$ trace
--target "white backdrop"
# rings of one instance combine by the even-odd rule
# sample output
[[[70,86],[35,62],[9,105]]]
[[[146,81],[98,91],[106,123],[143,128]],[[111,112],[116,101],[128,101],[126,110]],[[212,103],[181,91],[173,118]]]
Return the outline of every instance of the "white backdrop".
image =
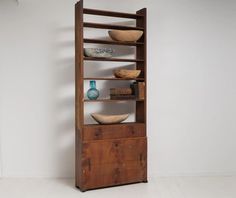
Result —
[[[143,7],[148,7],[148,125],[149,147],[149,175],[230,175],[236,173],[236,124],[235,120],[236,106],[235,50],[236,42],[236,1],[230,0],[128,0],[124,1],[96,0],[85,0],[85,6],[89,7],[122,11],[133,12]],[[0,7],[0,114],[0,128],[1,168],[3,177],[73,177],[74,173],[74,35],[73,29],[74,23],[74,0],[20,0],[19,6],[12,0],[0,0]],[[96,33],[90,32],[90,36]]]

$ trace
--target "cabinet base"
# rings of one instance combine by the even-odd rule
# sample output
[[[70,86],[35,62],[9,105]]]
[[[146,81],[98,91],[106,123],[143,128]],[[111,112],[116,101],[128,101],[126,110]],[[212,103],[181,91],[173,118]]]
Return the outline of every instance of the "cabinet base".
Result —
[[[77,188],[82,192],[84,192],[92,190],[96,190],[108,188],[114,187],[118,187],[127,185],[131,185],[141,183],[148,183],[148,180],[144,180],[144,181],[133,182],[131,183],[121,184],[108,186],[100,187],[91,188],[87,189],[82,188],[78,186],[75,187]]]

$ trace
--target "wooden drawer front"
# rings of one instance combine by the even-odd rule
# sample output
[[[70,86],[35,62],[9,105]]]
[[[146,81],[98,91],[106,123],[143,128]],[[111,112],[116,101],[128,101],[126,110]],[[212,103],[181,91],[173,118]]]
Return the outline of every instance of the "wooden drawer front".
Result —
[[[98,126],[100,125],[87,126],[83,128],[83,139],[84,141],[95,140],[123,138],[136,137],[145,137],[146,135],[145,125],[140,123],[135,123],[137,124],[129,124],[121,125],[123,124],[115,125],[108,125]]]
[[[130,161],[128,162],[120,163],[108,164],[104,164],[92,166],[84,166],[82,171],[83,177],[82,182],[83,188],[88,189],[103,187],[107,186],[111,186],[130,183],[146,181],[147,175],[147,166],[146,161]]]
[[[90,167],[99,164],[124,163],[122,162],[127,161],[139,161],[146,160],[147,156],[147,142],[146,138],[134,138],[130,139],[123,139],[100,141],[91,142],[83,143],[82,158],[82,166],[86,166],[88,163]]]

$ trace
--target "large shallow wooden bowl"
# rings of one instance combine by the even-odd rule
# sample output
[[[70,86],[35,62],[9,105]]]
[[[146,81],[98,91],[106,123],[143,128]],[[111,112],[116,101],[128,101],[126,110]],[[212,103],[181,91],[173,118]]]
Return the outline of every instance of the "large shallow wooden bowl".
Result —
[[[113,124],[120,123],[128,118],[129,114],[113,115],[107,115],[95,113],[94,113],[90,115],[92,116],[92,118],[100,124]]]
[[[114,76],[118,78],[136,78],[140,75],[141,71],[142,70],[134,70],[120,69],[116,69],[118,70],[114,70]]]
[[[135,42],[140,39],[143,34],[143,31],[137,30],[110,30],[112,31],[108,31],[109,35],[112,39],[116,41],[129,42]]]

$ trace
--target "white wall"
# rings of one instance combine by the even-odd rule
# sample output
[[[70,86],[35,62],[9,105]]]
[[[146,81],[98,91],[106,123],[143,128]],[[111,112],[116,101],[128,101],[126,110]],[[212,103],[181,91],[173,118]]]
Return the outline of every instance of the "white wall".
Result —
[[[236,2],[228,0],[224,1],[216,0],[128,0],[123,3],[107,0],[85,0],[85,6],[89,7],[132,12],[143,7],[148,7],[148,60],[149,66],[148,73],[149,83],[148,118],[149,154],[149,175],[185,175],[214,174],[236,174],[235,138],[236,124],[235,120],[236,107],[234,103],[236,99],[235,58],[234,54],[236,43],[235,37],[236,31]],[[35,0],[20,0],[19,6],[12,0],[0,0],[0,7],[0,109],[0,138],[2,177],[70,177],[74,175],[74,74],[73,13],[75,0],[47,0],[43,1]]]

